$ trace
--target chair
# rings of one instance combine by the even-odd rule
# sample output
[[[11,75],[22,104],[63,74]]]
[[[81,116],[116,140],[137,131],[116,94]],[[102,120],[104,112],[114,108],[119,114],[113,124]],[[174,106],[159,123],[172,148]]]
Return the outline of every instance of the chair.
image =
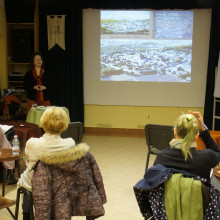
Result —
[[[19,208],[20,198],[20,194],[23,193],[28,195],[30,207],[30,220],[34,220],[34,216],[33,203],[32,192],[31,192],[26,189],[22,187],[19,187],[17,190],[16,206],[15,211],[15,220],[18,220]]]
[[[4,115],[5,116],[9,116],[10,114],[17,115],[18,113],[19,107],[21,104],[21,102],[15,97],[17,96],[12,95],[9,95],[5,96],[5,103],[3,111]]]
[[[146,142],[148,147],[148,151],[146,165],[145,171],[147,170],[149,165],[150,155],[151,154],[157,155],[160,151],[168,147],[169,147],[169,143],[173,138],[174,137],[173,126],[165,125],[151,124],[147,124],[145,127],[145,132]]]
[[[62,138],[65,138],[72,137],[77,145],[79,143],[82,141],[83,131],[83,123],[79,122],[71,122],[68,127],[61,135]]]
[[[157,187],[150,189],[146,189],[139,187],[134,186],[134,190],[137,201],[141,212],[143,216],[146,220],[154,219],[153,215],[156,215],[156,219],[160,218],[156,214],[163,213],[165,209],[166,215],[171,212],[169,211],[172,209],[171,214],[176,209],[189,206],[189,204],[178,202],[181,198],[185,198],[181,201],[186,201],[186,197],[190,196],[189,201],[193,203],[198,202],[200,202],[200,207],[198,203],[195,210],[203,209],[204,215],[211,201],[211,197],[209,189],[204,183],[198,184],[198,180],[194,180],[191,182],[192,178],[188,178],[183,176],[181,177],[182,174],[173,174],[171,178],[165,181]],[[167,208],[165,198],[166,194],[168,199],[167,201],[171,202]],[[196,207],[193,205],[190,206],[194,209]],[[160,195],[164,193],[164,197]],[[176,181],[172,179],[175,177]],[[185,187],[187,184],[187,189],[187,191]],[[177,187],[176,184],[180,184]],[[202,193],[199,195],[199,191]],[[163,204],[165,204],[165,208],[164,208]],[[167,218],[170,219],[175,219],[173,218]],[[173,188],[173,183],[175,185]],[[196,199],[200,198],[200,200]]]
[[[24,110],[22,106],[22,102],[18,100],[16,96],[12,95],[9,95],[5,96],[5,102],[4,106],[3,113],[5,117],[7,116],[8,117],[4,119],[2,120],[7,120],[7,118],[11,120],[25,120],[26,116],[25,114],[20,114],[21,111]]]
[[[9,207],[2,207],[4,208],[0,208],[0,210],[6,208],[9,213],[14,220],[15,218],[15,217],[13,213],[12,212]]]

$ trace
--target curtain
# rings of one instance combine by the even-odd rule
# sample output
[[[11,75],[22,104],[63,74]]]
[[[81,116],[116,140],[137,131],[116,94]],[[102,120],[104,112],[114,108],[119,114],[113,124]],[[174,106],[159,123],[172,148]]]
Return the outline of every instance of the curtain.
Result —
[[[33,23],[34,21],[34,14],[35,10],[36,0],[14,0],[5,0],[5,5],[7,22],[10,23]]]
[[[206,91],[205,105],[204,112],[204,120],[206,124],[210,130],[212,129],[213,117],[213,108],[214,98],[213,93],[214,95],[215,79],[215,68],[218,64],[218,60],[220,48],[220,22],[219,9],[217,6],[217,2],[216,0],[216,4],[212,11],[212,19],[210,36],[210,40],[209,57],[207,74]],[[220,130],[220,120],[216,120],[216,123],[215,130]],[[216,112],[220,117],[220,103],[218,103],[216,107]]]
[[[84,1],[80,5],[84,8],[106,9],[158,9],[156,10],[163,9],[183,9],[204,8],[211,8],[215,0],[163,0],[113,0],[82,0]]]
[[[43,55],[45,71],[48,75],[50,86],[50,90],[52,97],[52,104],[60,106],[66,106],[69,110],[71,121],[79,121],[84,122],[83,88],[83,81],[82,58],[82,9],[75,5],[74,1],[68,0],[46,0],[39,0],[39,35],[40,51]],[[65,20],[65,42],[66,50],[64,50],[57,45],[48,51],[47,28],[47,15],[66,15]]]

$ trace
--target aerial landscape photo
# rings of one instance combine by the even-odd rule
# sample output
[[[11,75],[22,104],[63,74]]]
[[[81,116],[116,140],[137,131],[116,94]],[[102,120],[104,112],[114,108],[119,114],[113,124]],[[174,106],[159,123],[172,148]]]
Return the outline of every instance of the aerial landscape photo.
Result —
[[[173,12],[169,11],[158,11],[154,12],[146,11],[117,11],[101,11],[101,17],[100,62],[101,67],[100,74],[100,80],[105,81],[137,81],[160,82],[191,82],[192,41],[193,21],[193,11],[177,11]]]

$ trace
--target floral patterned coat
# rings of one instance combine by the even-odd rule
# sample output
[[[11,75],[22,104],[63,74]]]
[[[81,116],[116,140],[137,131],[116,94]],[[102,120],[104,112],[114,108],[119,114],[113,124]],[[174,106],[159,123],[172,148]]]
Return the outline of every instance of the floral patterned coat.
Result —
[[[32,181],[32,192],[35,211],[35,220],[70,220],[72,216],[101,216],[105,213],[103,205],[106,203],[106,195],[100,170],[93,156],[89,151],[88,145],[82,143],[70,149],[53,153],[44,153],[39,156],[40,162],[38,162],[34,169],[34,173]]]

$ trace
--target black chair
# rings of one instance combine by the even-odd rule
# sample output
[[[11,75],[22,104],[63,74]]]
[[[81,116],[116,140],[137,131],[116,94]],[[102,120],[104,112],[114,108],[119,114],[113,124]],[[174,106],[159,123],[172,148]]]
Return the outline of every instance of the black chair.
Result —
[[[149,165],[150,155],[151,154],[157,155],[160,151],[168,147],[169,147],[169,143],[173,138],[174,137],[173,126],[165,125],[151,124],[147,124],[145,127],[145,135],[148,148],[148,151],[146,165],[145,171],[147,170]]]
[[[68,127],[61,135],[62,138],[65,138],[72,137],[77,145],[79,143],[82,141],[83,131],[83,123],[79,122],[71,122]]]
[[[34,216],[33,203],[32,192],[31,192],[26,189],[22,187],[19,187],[17,190],[16,206],[15,211],[15,220],[18,220],[19,208],[20,198],[20,194],[22,193],[27,194],[29,200],[30,208],[30,220],[34,220]]]

